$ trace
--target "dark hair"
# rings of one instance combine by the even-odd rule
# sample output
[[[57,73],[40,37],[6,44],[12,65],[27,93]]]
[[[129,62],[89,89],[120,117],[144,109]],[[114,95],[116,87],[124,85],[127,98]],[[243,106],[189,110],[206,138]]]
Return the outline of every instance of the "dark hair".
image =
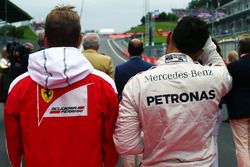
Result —
[[[195,53],[201,49],[202,49],[206,42],[210,34],[208,30],[208,27],[206,23],[198,18],[199,17],[194,17],[188,16],[180,19],[175,28],[173,32],[173,34],[172,38],[175,45],[177,49],[178,49],[182,52],[187,54],[191,54]]]
[[[250,38],[246,37],[248,38],[244,38],[240,40],[238,46],[239,46],[238,49],[239,54],[242,55],[240,54],[250,53]]]
[[[19,58],[22,58],[23,55],[28,54],[31,52],[30,50],[23,45],[17,42],[13,42],[9,41],[6,46],[8,54],[11,60],[17,57],[15,57],[15,52],[18,52],[19,54]]]
[[[216,46],[216,50],[221,57],[223,58],[222,51],[221,53],[221,48],[218,42],[213,38],[212,39],[213,42]]]
[[[131,57],[132,56],[141,56],[141,55],[143,52],[143,43],[138,39],[134,39],[130,41],[128,45],[128,51]]]
[[[45,37],[46,35],[48,41],[49,47],[53,47],[66,46],[77,47],[78,40],[80,35],[81,28],[80,23],[80,18],[76,11],[73,11],[74,7],[70,6],[58,6],[50,12],[47,16],[46,18],[45,29]]]

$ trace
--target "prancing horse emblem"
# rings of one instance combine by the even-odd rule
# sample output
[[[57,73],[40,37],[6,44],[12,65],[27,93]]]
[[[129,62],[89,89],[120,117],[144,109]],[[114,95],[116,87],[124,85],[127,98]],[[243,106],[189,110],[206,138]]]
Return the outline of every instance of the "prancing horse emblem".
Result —
[[[41,91],[41,95],[43,99],[46,103],[48,103],[52,100],[54,93],[54,91],[52,90],[50,90],[42,88]]]

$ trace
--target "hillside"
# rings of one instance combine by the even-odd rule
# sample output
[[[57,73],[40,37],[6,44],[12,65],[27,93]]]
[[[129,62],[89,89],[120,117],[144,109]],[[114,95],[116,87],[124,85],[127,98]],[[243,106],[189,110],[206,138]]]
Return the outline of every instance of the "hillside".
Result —
[[[176,22],[156,22],[155,25],[155,30],[161,29],[163,31],[172,31],[176,25]],[[144,34],[145,30],[145,25],[139,25],[139,26],[131,28],[132,29],[127,32],[135,33],[138,32],[143,32]],[[155,34],[154,41],[155,44],[161,44],[166,42],[166,37],[157,35],[158,34]]]
[[[37,38],[36,34],[32,31],[30,27],[26,25],[24,26],[15,27],[14,25],[8,24],[6,25],[4,25],[0,27],[0,36],[4,36],[17,38],[21,39],[30,40],[34,41],[38,39]]]
[[[24,39],[33,40],[37,40],[38,37],[37,36],[30,28],[29,26],[21,26],[17,28],[17,31],[21,31],[22,33],[22,38]]]
[[[162,29],[164,31],[172,31],[176,25],[176,22],[157,22],[155,23],[155,27],[156,31],[158,29]],[[141,25],[137,26],[130,29],[132,30],[127,31],[130,32],[134,33],[137,32],[145,32],[145,25]]]

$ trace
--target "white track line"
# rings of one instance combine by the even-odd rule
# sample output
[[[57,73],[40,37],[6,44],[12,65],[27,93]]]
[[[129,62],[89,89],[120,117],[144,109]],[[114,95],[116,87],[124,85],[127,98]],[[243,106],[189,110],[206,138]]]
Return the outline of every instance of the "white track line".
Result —
[[[107,42],[112,51],[118,58],[124,62],[128,61],[127,60],[123,58],[115,51],[110,42],[111,39],[108,39]]]

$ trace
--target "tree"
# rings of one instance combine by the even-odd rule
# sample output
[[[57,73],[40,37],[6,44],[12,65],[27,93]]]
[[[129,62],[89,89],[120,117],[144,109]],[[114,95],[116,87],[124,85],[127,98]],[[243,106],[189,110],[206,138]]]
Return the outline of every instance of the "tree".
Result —
[[[144,25],[145,23],[145,16],[143,16],[140,21],[141,21],[141,24]]]
[[[167,21],[168,19],[168,15],[164,12],[160,13],[159,15],[155,20],[160,22],[161,21]]]
[[[176,14],[172,13],[168,13],[167,15],[168,21],[177,21],[178,18]]]
[[[1,27],[0,28],[0,35],[5,36],[3,35],[14,37],[16,32],[16,27],[12,25],[5,25]]]
[[[203,1],[201,0],[191,0],[193,1],[189,2],[188,7],[188,9],[197,9],[204,8],[206,4],[204,0]]]
[[[177,16],[173,13],[169,13],[161,12],[158,17],[155,18],[155,21],[158,22],[175,21],[177,20]],[[141,21],[142,25],[146,24],[145,23],[145,16],[143,16],[140,21]],[[148,17],[148,14],[147,15]]]

